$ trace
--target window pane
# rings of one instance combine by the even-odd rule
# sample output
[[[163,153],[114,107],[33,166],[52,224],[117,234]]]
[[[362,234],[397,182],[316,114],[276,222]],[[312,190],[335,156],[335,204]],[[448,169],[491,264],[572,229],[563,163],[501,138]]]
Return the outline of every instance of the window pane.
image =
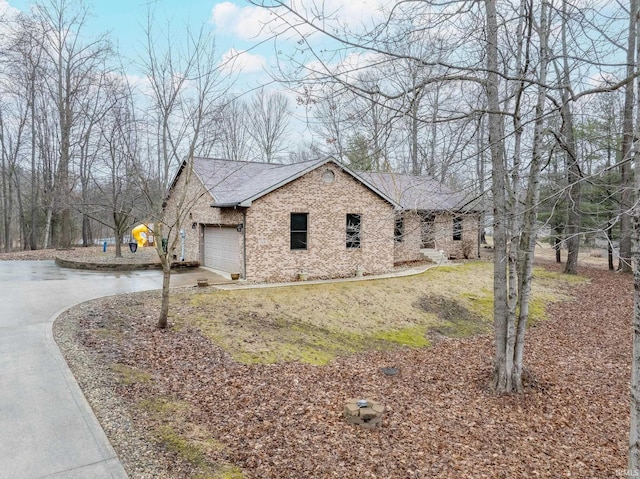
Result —
[[[455,217],[453,220],[453,240],[457,241],[462,240],[463,225],[461,217]]]
[[[396,242],[402,242],[403,240],[403,236],[404,232],[403,231],[404,227],[403,222],[403,218],[400,216],[396,218],[395,223],[394,238]]]
[[[347,214],[347,229],[349,229],[353,230],[358,229],[359,231],[360,223],[360,215],[358,214]]]
[[[290,236],[290,248],[293,250],[307,249],[307,235],[308,213],[291,213]]]
[[[302,249],[307,249],[307,232],[291,232],[291,250]]]
[[[291,231],[307,231],[307,213],[291,213]]]
[[[359,214],[347,214],[346,219],[346,248],[359,248],[361,241],[361,218]]]

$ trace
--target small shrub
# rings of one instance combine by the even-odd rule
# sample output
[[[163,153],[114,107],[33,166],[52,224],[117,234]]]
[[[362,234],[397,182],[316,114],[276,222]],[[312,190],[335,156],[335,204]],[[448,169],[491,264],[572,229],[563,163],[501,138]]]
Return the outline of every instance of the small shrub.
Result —
[[[469,259],[473,257],[475,257],[475,243],[473,240],[465,239],[462,242],[462,254],[465,259]]]

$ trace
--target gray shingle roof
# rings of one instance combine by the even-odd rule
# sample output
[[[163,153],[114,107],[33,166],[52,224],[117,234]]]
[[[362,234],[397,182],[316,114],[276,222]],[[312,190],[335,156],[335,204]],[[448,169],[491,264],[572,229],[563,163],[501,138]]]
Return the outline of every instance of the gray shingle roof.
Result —
[[[408,210],[443,211],[467,211],[472,209],[465,193],[454,191],[430,177],[396,173],[358,172],[356,174],[373,185],[378,189]]]
[[[194,158],[194,171],[212,195],[216,205],[239,205],[261,196],[325,162],[311,161],[292,164],[275,164],[251,162],[242,162],[227,160],[207,158]]]
[[[431,178],[391,173],[354,172],[330,159],[315,160],[291,164],[275,164],[252,162],[241,162],[228,160],[196,157],[194,161],[194,171],[213,197],[215,206],[249,206],[252,201],[307,173],[327,163],[331,162],[353,176],[397,208],[440,211],[445,210],[461,210],[465,195],[455,193]]]

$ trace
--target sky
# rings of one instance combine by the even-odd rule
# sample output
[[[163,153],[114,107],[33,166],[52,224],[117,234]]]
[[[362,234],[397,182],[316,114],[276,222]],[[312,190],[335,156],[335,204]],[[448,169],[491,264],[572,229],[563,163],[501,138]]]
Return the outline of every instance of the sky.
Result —
[[[91,15],[82,33],[86,40],[98,37],[106,33],[120,55],[125,72],[131,82],[144,90],[146,82],[140,71],[139,63],[145,57],[146,27],[149,9],[153,9],[157,27],[164,30],[169,25],[173,45],[178,46],[186,37],[186,25],[197,33],[201,27],[215,38],[217,52],[223,64],[232,64],[224,61],[234,57],[232,72],[223,69],[222,73],[234,81],[230,94],[249,100],[254,91],[264,86],[269,90],[278,91],[288,96],[291,116],[289,125],[297,138],[303,137],[308,142],[312,135],[309,128],[310,115],[306,107],[297,104],[297,93],[274,81],[268,72],[277,68],[277,62],[273,34],[278,25],[272,12],[252,5],[246,0],[65,0],[72,6],[77,1],[83,1],[89,8]],[[330,12],[339,12],[341,22],[370,20],[384,0],[319,0]],[[0,15],[8,10],[28,12],[34,4],[34,0],[0,0]],[[318,0],[289,0],[303,11]],[[61,0],[39,0],[45,4]],[[282,36],[278,40],[278,49],[282,44]]]
[[[261,17],[268,18],[268,12],[249,5],[243,0],[230,1],[202,0],[158,0],[150,2],[149,0],[95,0],[87,2],[92,13],[86,33],[97,36],[102,33],[110,32],[110,38],[123,56],[133,59],[143,54],[145,38],[144,32],[149,4],[155,4],[156,16],[159,25],[164,26],[169,22],[178,42],[179,32],[184,31],[186,24],[196,31],[202,26],[215,35],[218,53],[222,56],[229,53],[247,50],[255,46]],[[265,46],[257,53],[244,55],[243,65],[245,73],[260,73],[266,65],[269,49]],[[0,0],[0,9],[3,4],[21,11],[28,11],[33,2],[29,0]]]
[[[125,58],[134,59],[143,56],[145,37],[144,31],[150,4],[156,10],[155,15],[158,25],[163,26],[170,22],[176,41],[180,41],[180,34],[188,24],[195,32],[202,26],[214,34],[218,53],[223,59],[242,52],[235,64],[235,68],[242,67],[245,82],[257,85],[270,81],[265,71],[276,66],[274,44],[269,39],[273,30],[264,25],[273,25],[277,28],[273,15],[269,10],[251,5],[247,0],[85,0],[92,13],[86,33],[96,36],[109,31],[112,41]],[[371,21],[379,12],[379,8],[386,0],[321,0],[327,11],[339,12],[340,21],[356,23]],[[0,13],[5,8],[12,8],[22,11],[28,11],[34,0],[0,0]],[[303,10],[313,4],[315,0],[290,0]]]

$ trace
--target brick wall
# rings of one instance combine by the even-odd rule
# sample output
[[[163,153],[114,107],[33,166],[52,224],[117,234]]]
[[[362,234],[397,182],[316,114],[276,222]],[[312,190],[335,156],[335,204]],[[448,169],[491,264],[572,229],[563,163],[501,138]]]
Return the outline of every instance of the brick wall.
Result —
[[[365,274],[381,273],[393,270],[394,258],[394,213],[391,205],[333,165],[326,165],[315,170],[257,200],[247,211],[246,226],[247,279],[258,281],[279,281],[296,279],[299,272],[306,272],[309,278],[352,277],[359,267]],[[290,213],[308,213],[307,250],[290,250]],[[346,248],[346,217],[348,213],[361,215],[361,248]],[[323,180],[323,174],[329,169],[335,174],[333,182],[328,183]]]
[[[421,259],[420,248],[422,240],[421,227],[421,221],[419,215],[414,211],[406,211],[402,213],[403,223],[403,230],[402,241],[396,241],[394,251],[395,262],[399,263],[411,261],[415,261]]]
[[[228,209],[223,210],[211,207],[214,200],[204,187],[199,179],[194,175],[187,186],[187,193],[184,199],[181,217],[181,227],[185,232],[185,260],[203,262],[201,255],[204,231],[203,225],[227,225],[234,226],[243,222],[242,212],[238,210]],[[186,180],[182,175],[178,180],[167,203],[166,218],[175,218],[175,204],[180,201],[180,193],[185,186]],[[178,243],[175,254],[179,256],[180,252],[180,243]]]
[[[445,213],[443,214],[437,214],[434,223],[434,231],[435,245],[436,249],[444,251],[448,257],[460,259],[464,258],[464,253],[463,249],[466,249],[469,258],[473,258],[477,257],[478,247],[478,219],[477,215],[456,215]],[[462,217],[462,240],[453,240],[453,218],[456,216]]]

